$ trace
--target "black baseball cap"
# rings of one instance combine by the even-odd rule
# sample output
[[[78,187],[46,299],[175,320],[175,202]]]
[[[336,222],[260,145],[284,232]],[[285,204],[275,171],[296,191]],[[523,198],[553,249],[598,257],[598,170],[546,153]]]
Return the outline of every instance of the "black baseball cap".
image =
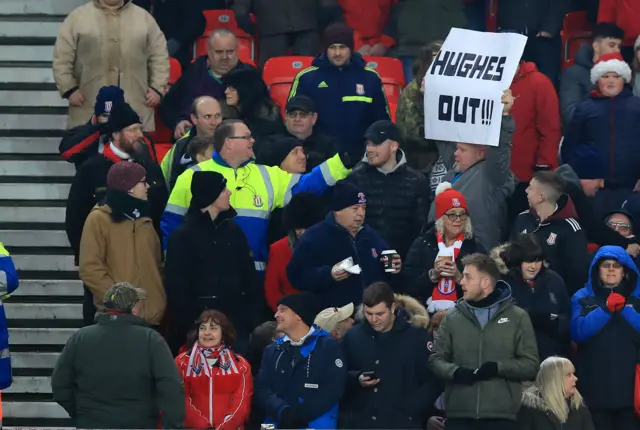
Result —
[[[286,103],[286,112],[292,112],[297,110],[302,111],[307,113],[311,113],[316,112],[316,106],[314,100],[307,96],[302,95],[293,97]]]
[[[396,125],[392,122],[388,120],[380,120],[373,123],[366,131],[364,136],[366,140],[371,141],[375,145],[379,145],[388,140],[399,142],[400,138],[400,134],[398,129]]]

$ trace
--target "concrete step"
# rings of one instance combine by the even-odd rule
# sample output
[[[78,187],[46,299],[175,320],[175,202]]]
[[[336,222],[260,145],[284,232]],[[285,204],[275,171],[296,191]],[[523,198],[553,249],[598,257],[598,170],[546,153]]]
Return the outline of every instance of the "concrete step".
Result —
[[[45,352],[19,352],[15,353],[11,353],[11,358],[12,368],[17,369],[52,369],[55,365],[60,354],[59,353]]]
[[[60,95],[57,91],[0,91],[0,106],[7,107],[68,107],[68,102],[66,99],[62,99]]]
[[[60,138],[44,138],[22,137],[0,137],[0,154],[59,154],[58,147],[60,142]]]
[[[60,419],[69,418],[69,416],[63,408],[54,402],[3,402],[3,418],[53,418]],[[24,425],[21,429],[25,429]],[[38,429],[42,429],[42,427],[38,427]]]
[[[11,38],[25,37],[34,38],[32,37],[52,38],[56,38],[58,34],[58,30],[60,26],[61,22],[46,22],[24,21],[6,21],[0,27],[0,37],[13,37]]]
[[[10,298],[4,304],[6,315],[9,320],[78,320],[82,319],[82,304],[68,304],[32,303],[12,303]]]
[[[2,67],[0,70],[0,83],[36,83],[41,84],[45,83],[50,84],[55,84],[52,73],[52,69],[49,67],[18,68]],[[53,59],[46,58],[42,61],[50,61]]]
[[[84,290],[81,281],[77,280],[21,280],[19,288],[12,294],[12,297],[52,296],[70,296],[79,297],[84,295]]]
[[[18,270],[27,271],[62,271],[77,272],[77,268],[74,264],[74,257],[71,255],[16,255],[15,252],[12,256],[15,265]]]
[[[14,376],[12,385],[2,392],[6,394],[26,393],[45,394],[52,394],[51,385],[51,377],[16,376]]]
[[[86,0],[2,0],[2,6],[0,9],[0,15],[57,15],[64,16],[80,5],[86,3]]]
[[[27,115],[23,114],[0,114],[0,130],[67,130],[67,115],[53,114],[31,114]]]
[[[0,222],[19,223],[64,223],[65,219],[65,208],[61,207],[14,207],[0,206]],[[4,198],[1,194],[0,199]]]
[[[70,246],[67,237],[66,232],[62,230],[0,230],[0,237],[5,246],[24,247],[63,247],[65,248]]]
[[[63,160],[57,161],[39,161],[5,160],[0,163],[0,176],[22,176],[39,177],[43,176],[52,177],[71,177],[75,176],[75,169],[74,165]]]
[[[0,61],[29,62],[53,61],[53,45],[49,46],[43,46],[39,45],[33,46],[5,45],[0,45]]]
[[[67,341],[77,329],[73,328],[9,328],[9,337],[10,345],[65,345]]]
[[[32,184],[28,183],[8,184],[0,183],[0,200],[4,199],[13,200],[66,200],[68,197],[71,184],[60,184],[42,183]],[[37,210],[40,208],[29,208],[33,210]]]

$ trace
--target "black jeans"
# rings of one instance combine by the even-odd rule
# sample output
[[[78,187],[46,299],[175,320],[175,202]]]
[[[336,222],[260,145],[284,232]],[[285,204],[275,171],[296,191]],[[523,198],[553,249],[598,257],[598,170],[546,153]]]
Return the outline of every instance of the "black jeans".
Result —
[[[83,284],[84,291],[83,310],[83,327],[86,326],[93,325],[95,316],[97,310],[94,304],[93,300],[93,296],[89,289]]]
[[[516,421],[497,419],[482,419],[478,420],[468,419],[447,419],[445,422],[445,430],[518,430],[518,426]]]
[[[523,56],[523,60],[535,63],[539,71],[548,77],[556,87],[558,85],[561,65],[561,49],[562,43],[559,35],[550,38],[544,37],[537,37],[532,34],[528,39]]]
[[[633,408],[609,409],[600,409],[590,408],[593,423],[596,430],[636,430],[640,429],[640,422],[636,416]]]

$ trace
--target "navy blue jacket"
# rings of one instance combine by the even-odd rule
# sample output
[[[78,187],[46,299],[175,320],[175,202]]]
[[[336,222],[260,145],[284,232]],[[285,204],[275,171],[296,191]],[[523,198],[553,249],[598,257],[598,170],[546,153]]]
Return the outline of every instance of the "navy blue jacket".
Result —
[[[640,98],[634,96],[629,88],[625,87],[619,95],[613,98],[599,96],[592,92],[589,98],[577,106],[571,120],[566,128],[562,149],[562,157],[564,162],[572,165],[573,152],[580,144],[596,148],[603,160],[603,167],[605,171],[605,183],[606,187],[633,188],[640,175],[640,135],[638,131],[640,127]]]
[[[343,404],[345,410],[341,410],[341,416],[345,421],[340,423],[340,428],[361,429],[422,429],[434,402],[443,391],[442,385],[430,371],[428,365],[432,340],[426,326],[419,327],[417,322],[411,321],[408,312],[401,308],[396,311],[396,319],[393,327],[388,333],[376,333],[366,319],[348,331],[343,341],[348,367],[347,390]],[[359,374],[366,371],[374,371],[381,382],[374,387],[364,388],[358,382]]]
[[[640,361],[640,285],[637,266],[623,248],[615,246],[605,246],[600,248],[592,262],[588,283],[572,297],[571,339],[578,344],[578,355],[576,365],[579,389],[589,407],[608,409],[634,407],[634,386],[636,366]],[[629,275],[626,284],[616,287],[615,291],[627,297],[625,308],[621,311],[613,313],[606,307],[606,301],[611,290],[600,285],[597,262],[606,258],[615,259],[625,266]]]
[[[309,420],[307,427],[315,429],[337,429],[338,405],[344,391],[347,369],[340,344],[325,331],[315,326],[314,331],[305,338],[302,347],[293,346],[286,335],[278,339],[266,348],[255,384],[254,400],[258,407],[263,410],[267,418],[266,422],[276,425],[283,410],[288,407],[299,407],[304,417]]]
[[[293,256],[287,267],[287,274],[292,287],[302,291],[312,291],[319,299],[318,308],[340,307],[352,302],[356,306],[361,303],[364,288],[377,281],[389,281],[379,255],[389,247],[377,232],[365,224],[354,238],[344,227],[336,223],[333,212],[329,212],[324,221],[308,229],[302,236],[294,248]],[[346,280],[336,281],[331,276],[332,266],[349,257],[353,257],[354,264],[358,264],[363,271],[359,274],[351,274]]]
[[[550,269],[542,268],[531,287],[523,278],[521,274],[514,271],[505,277],[505,281],[512,287],[512,296],[517,306],[527,311],[531,318],[537,340],[540,362],[551,356],[562,356],[569,357],[570,349],[569,325],[571,316],[571,308],[570,299],[564,281],[557,273]],[[558,315],[553,320],[550,314]]]
[[[366,67],[366,62],[360,54],[353,53],[350,62],[341,68],[333,66],[325,54],[316,57],[311,67],[302,71],[296,76],[290,92],[289,98],[298,95],[306,95],[314,100],[317,108],[318,120],[314,128],[318,131],[335,137],[342,141],[342,148],[356,148],[360,145],[364,154],[364,132],[374,121],[390,119],[388,105],[381,79],[374,69]]]

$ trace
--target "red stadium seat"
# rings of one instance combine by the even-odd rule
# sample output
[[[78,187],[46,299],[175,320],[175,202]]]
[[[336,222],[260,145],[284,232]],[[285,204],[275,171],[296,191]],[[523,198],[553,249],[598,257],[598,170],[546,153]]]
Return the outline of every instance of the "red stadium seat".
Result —
[[[376,70],[382,81],[387,98],[389,102],[397,104],[401,92],[405,85],[405,81],[403,69],[401,61],[395,58],[383,57],[364,57],[368,67]]]
[[[396,121],[396,116],[397,104],[395,103],[389,102],[389,108],[391,119],[395,124]]]
[[[171,145],[173,135],[173,131],[166,127],[160,118],[156,107],[154,113],[155,131],[148,134],[152,136],[159,159],[161,150],[159,146],[166,144]],[[182,68],[179,62],[175,58],[170,58],[170,72],[168,86],[175,84],[182,74]]]
[[[174,58],[170,58],[170,72],[168,84],[170,86],[176,83],[179,78],[181,77],[182,73],[182,68],[180,63]]]
[[[255,62],[256,58],[256,54],[255,43],[251,35],[238,28],[237,22],[235,14],[232,10],[208,10],[203,11],[206,21],[205,33],[196,40],[194,52],[196,57],[207,54],[207,43],[210,33],[215,30],[221,28],[226,28],[234,32],[238,40],[238,55],[241,61],[246,62]]]
[[[582,46],[591,44],[592,40],[592,29],[591,25],[587,19],[586,12],[582,11],[571,12],[566,15],[563,23],[563,27],[561,32],[562,42],[562,65],[564,69],[573,63],[576,53]]]
[[[598,251],[599,247],[599,245],[595,243],[588,243],[588,252],[590,253],[594,253]]]
[[[269,88],[271,98],[279,104],[283,110],[286,104],[291,86],[296,77],[299,72],[311,66],[312,62],[314,58],[309,56],[284,56],[282,57],[275,57],[268,60],[265,65],[263,71],[263,80]]]
[[[486,30],[489,32],[497,32],[497,16],[498,0],[487,0],[488,6],[486,9]]]
[[[159,165],[161,163],[163,159],[170,150],[173,144],[169,143],[163,143],[161,144],[155,144],[155,148],[157,156],[157,161]]]

